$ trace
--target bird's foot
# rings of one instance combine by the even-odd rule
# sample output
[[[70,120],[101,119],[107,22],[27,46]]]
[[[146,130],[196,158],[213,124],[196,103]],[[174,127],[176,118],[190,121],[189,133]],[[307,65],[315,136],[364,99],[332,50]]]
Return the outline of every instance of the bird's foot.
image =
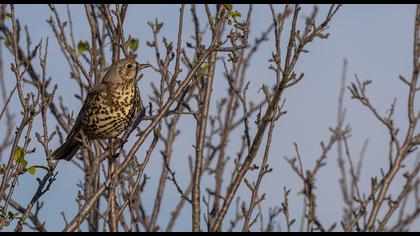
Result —
[[[124,140],[118,137],[114,137],[116,138],[113,138],[113,145],[110,145],[109,149],[111,154],[112,154],[111,158],[117,158],[119,156],[119,152],[115,152],[118,150],[116,149],[121,149],[123,146],[127,141],[128,140]]]
[[[118,137],[114,138],[114,143],[116,144],[115,146],[119,148],[122,148],[123,146],[127,141],[128,140],[124,140]]]

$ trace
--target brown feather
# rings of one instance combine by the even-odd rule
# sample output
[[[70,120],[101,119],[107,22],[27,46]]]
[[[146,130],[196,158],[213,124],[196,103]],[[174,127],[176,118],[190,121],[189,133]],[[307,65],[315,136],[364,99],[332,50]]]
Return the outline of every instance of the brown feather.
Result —
[[[64,159],[68,161],[74,156],[79,149],[80,145],[73,137],[69,137],[66,141],[65,143],[52,153],[52,158],[56,160]]]

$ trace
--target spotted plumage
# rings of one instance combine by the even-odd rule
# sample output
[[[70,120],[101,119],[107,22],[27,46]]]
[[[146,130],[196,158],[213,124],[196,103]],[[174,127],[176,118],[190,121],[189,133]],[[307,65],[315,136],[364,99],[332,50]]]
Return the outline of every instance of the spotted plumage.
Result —
[[[63,159],[70,160],[82,145],[80,141],[82,138],[82,134],[90,140],[112,138],[116,137],[128,128],[132,122],[140,112],[142,106],[139,91],[135,81],[139,70],[151,66],[147,64],[139,64],[133,59],[124,59],[114,63],[109,69],[100,82],[94,86],[88,94],[74,125],[68,136],[65,143],[55,151],[52,155],[54,159]]]

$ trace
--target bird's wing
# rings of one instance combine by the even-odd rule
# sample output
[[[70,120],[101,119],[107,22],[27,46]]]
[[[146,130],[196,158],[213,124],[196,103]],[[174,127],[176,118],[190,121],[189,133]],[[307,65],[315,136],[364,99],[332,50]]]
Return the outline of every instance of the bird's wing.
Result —
[[[84,115],[85,115],[85,111],[87,107],[91,106],[93,100],[98,97],[98,95],[106,90],[106,86],[105,83],[101,82],[97,84],[96,84],[89,93],[88,93],[81,109],[79,112],[74,125],[69,133],[68,137],[66,138],[68,139],[79,132],[81,125],[81,121]]]
[[[144,117],[145,115],[146,110],[142,102],[139,90],[137,86],[135,86],[135,94],[134,98],[135,98],[134,104],[135,104],[133,108],[134,110],[134,116],[130,123],[130,127],[129,125],[130,130],[130,134],[136,128]]]

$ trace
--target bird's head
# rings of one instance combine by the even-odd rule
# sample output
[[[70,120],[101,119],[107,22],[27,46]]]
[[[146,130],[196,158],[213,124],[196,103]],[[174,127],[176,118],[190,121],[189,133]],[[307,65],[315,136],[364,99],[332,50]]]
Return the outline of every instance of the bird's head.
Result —
[[[106,82],[117,83],[129,83],[135,81],[136,78],[139,71],[143,69],[152,66],[149,64],[141,64],[131,58],[126,58],[128,59],[123,59],[116,62],[110,67],[107,73],[104,78],[105,83]]]

